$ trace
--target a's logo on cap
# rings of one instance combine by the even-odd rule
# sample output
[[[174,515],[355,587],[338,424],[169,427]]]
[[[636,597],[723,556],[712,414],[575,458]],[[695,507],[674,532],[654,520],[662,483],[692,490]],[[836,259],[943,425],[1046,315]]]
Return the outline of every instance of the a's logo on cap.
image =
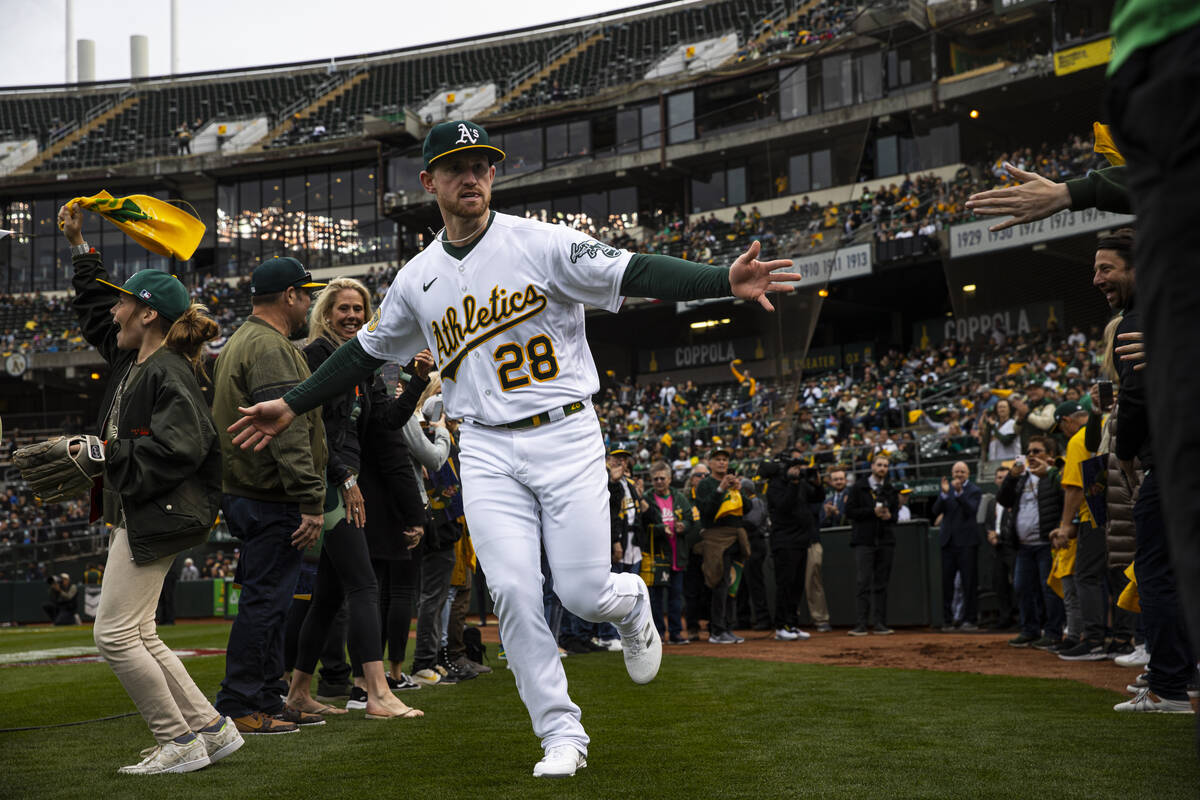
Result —
[[[480,130],[469,127],[464,123],[459,123],[457,127],[460,135],[456,144],[474,144],[479,139]]]
[[[141,289],[139,292],[139,296],[144,299],[147,300],[151,299],[152,295],[151,292],[146,289]]]

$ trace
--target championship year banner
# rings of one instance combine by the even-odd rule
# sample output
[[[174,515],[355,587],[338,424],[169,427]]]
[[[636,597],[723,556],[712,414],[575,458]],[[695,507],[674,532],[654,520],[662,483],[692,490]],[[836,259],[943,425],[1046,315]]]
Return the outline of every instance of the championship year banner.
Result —
[[[951,259],[988,253],[1011,248],[1025,246],[1069,236],[1132,224],[1134,217],[1130,215],[1117,214],[1096,209],[1087,209],[1079,211],[1063,211],[1042,220],[1016,226],[997,232],[988,231],[989,227],[998,223],[1002,218],[988,218],[953,226],[949,230]]]
[[[793,266],[782,270],[800,274],[803,278],[796,285],[800,291],[812,286],[820,287],[826,284],[872,274],[873,248],[870,242],[830,251],[812,254],[792,254]],[[730,302],[733,298],[709,298],[700,300],[679,301],[675,304],[677,313],[682,313],[708,304]]]
[[[800,285],[830,283],[870,275],[872,271],[872,246],[869,242],[844,248],[813,254],[792,254],[793,266],[786,271],[802,274]]]

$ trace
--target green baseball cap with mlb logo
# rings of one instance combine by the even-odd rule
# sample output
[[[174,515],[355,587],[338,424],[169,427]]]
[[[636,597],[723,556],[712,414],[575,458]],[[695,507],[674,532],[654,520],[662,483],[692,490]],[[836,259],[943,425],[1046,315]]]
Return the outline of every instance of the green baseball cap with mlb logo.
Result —
[[[121,287],[99,278],[97,281],[134,297],[155,310],[171,321],[178,319],[191,305],[190,297],[187,289],[177,278],[165,272],[154,269],[146,269],[134,273]]]
[[[483,127],[466,120],[443,122],[433,127],[426,136],[423,147],[423,156],[426,171],[438,159],[453,153],[475,149],[485,150],[490,163],[496,163],[505,159],[505,154],[501,149],[490,144],[489,136]]]

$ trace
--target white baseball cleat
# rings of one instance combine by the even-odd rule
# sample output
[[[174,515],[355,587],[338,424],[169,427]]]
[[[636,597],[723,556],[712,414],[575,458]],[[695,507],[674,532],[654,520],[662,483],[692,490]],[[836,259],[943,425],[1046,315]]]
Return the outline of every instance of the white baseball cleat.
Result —
[[[623,653],[627,671],[633,681],[638,684],[646,684],[652,681],[659,671],[662,655],[662,642],[652,618],[647,614],[646,620],[636,635],[631,637],[622,637]],[[648,606],[648,593],[643,584],[644,599]]]
[[[547,750],[542,760],[535,765],[533,772],[534,777],[561,778],[574,776],[577,770],[587,767],[585,756],[573,746],[565,744],[551,747]]]

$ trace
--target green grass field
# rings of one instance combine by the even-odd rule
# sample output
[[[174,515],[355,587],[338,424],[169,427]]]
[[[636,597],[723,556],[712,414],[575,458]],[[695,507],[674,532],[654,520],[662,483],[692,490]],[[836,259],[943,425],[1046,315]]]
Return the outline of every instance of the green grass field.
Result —
[[[209,769],[189,775],[127,778],[115,772],[152,741],[140,716],[68,727],[0,733],[0,798],[78,797],[260,797],[565,798],[1056,798],[1198,798],[1200,774],[1192,738],[1194,718],[1183,715],[1119,715],[1110,710],[1119,695],[1073,682],[949,673],[789,664],[671,655],[669,650],[657,681],[643,688],[628,681],[619,654],[601,653],[569,658],[565,666],[591,738],[589,767],[569,781],[538,781],[529,776],[540,751],[507,669],[460,686],[403,693],[405,701],[427,711],[422,720],[370,722],[357,713],[285,737],[249,737],[244,749]],[[132,704],[105,663],[0,668],[0,729],[91,719],[132,711]],[[90,628],[0,630],[0,654],[91,645]],[[229,625],[216,623],[164,628],[164,639],[175,648],[223,648]],[[212,696],[223,674],[223,656],[187,659],[186,663],[197,683]]]

